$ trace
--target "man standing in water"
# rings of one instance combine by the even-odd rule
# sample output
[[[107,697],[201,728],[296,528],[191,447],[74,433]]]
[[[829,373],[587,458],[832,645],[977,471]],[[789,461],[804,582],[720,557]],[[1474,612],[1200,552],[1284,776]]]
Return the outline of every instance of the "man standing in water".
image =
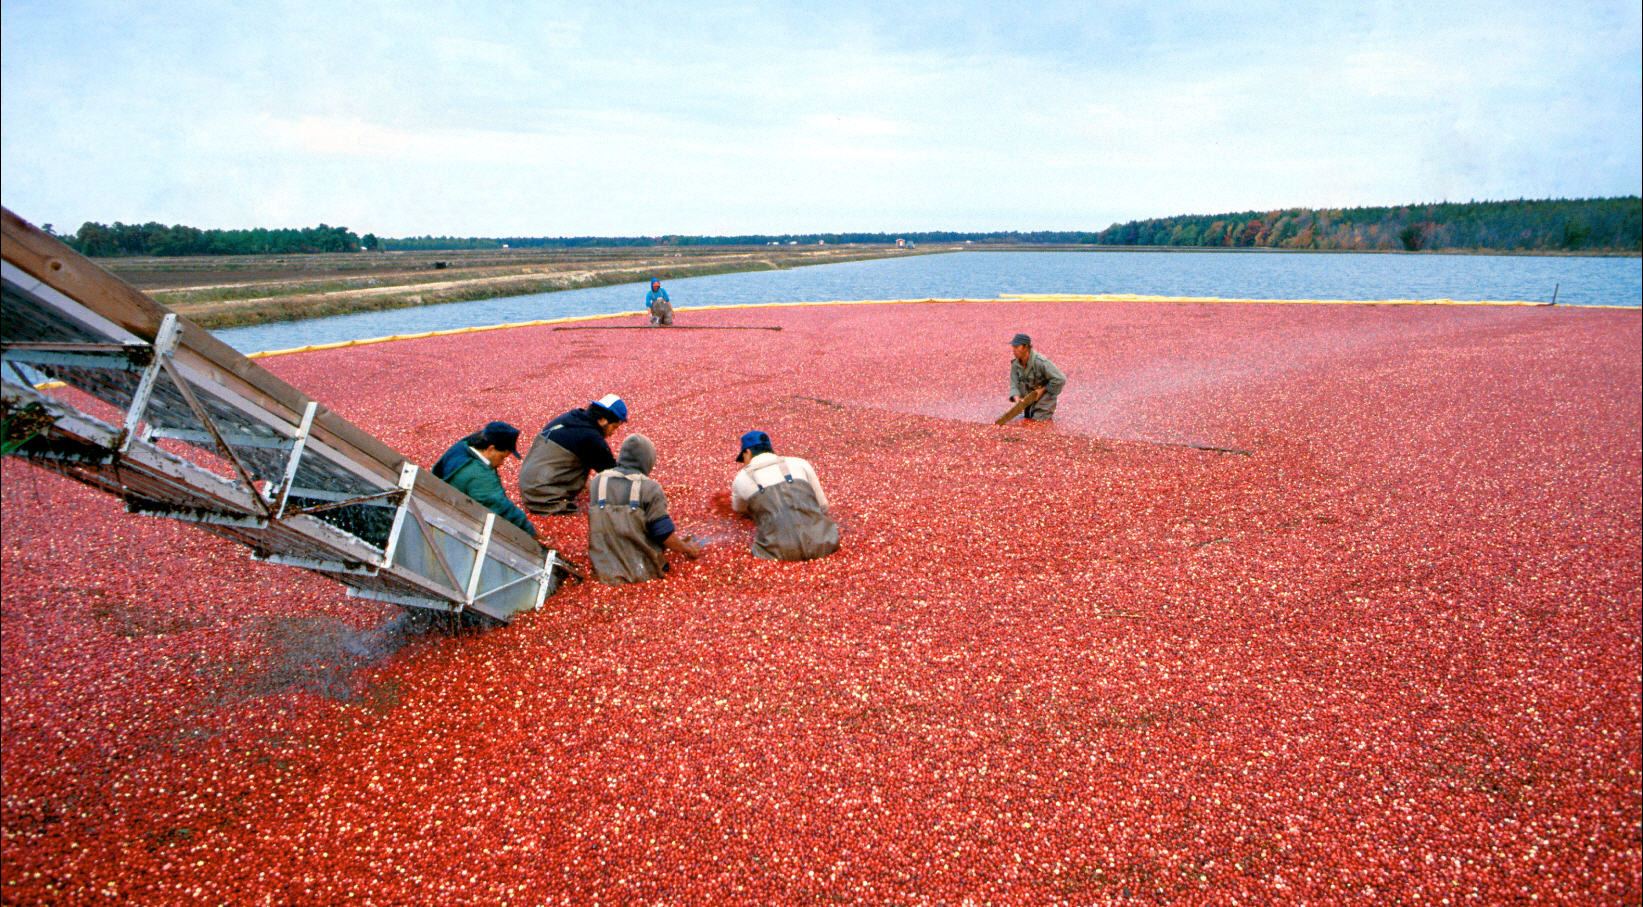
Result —
[[[651,317],[651,325],[669,326],[673,325],[673,313],[670,300],[666,290],[661,287],[660,279],[653,279],[650,286],[650,290],[646,298],[646,305]]]
[[[1048,359],[1033,349],[1031,339],[1026,333],[1018,333],[1012,338],[1013,356],[1010,375],[1010,402],[1017,403],[1025,398],[1030,401],[1023,414],[1024,419],[1031,421],[1052,421],[1059,395],[1066,383],[1065,375]]]

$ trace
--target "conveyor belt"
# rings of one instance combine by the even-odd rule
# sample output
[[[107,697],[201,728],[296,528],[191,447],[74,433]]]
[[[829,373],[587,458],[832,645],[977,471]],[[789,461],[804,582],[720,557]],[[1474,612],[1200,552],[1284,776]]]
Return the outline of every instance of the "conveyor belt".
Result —
[[[502,621],[539,606],[554,590],[564,563],[537,541],[234,350],[6,210],[3,214],[3,295],[0,301],[0,352],[6,452],[124,499],[128,512],[177,518],[246,546],[257,560],[309,569],[343,583],[352,595],[445,612],[473,611]],[[36,388],[43,377],[73,389],[47,394]]]

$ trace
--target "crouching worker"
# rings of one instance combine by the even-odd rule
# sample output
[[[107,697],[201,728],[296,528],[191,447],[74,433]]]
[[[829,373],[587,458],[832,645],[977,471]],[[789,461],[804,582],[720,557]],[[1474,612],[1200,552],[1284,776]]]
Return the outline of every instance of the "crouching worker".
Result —
[[[840,545],[839,529],[827,512],[828,501],[812,467],[805,459],[775,455],[769,437],[765,432],[754,430],[743,435],[737,460],[745,465],[732,482],[731,505],[736,512],[749,514],[756,523],[752,549],[756,557],[792,561],[814,559],[833,553]]]
[[[668,513],[666,497],[659,483],[649,476],[657,459],[654,444],[642,434],[632,434],[623,441],[614,467],[595,475],[590,484],[588,548],[591,564],[598,579],[612,586],[661,578],[668,568],[667,551],[673,551],[695,560],[701,551],[694,539],[679,536]]]
[[[667,291],[663,289],[659,279],[653,279],[650,286],[650,290],[646,297],[646,305],[651,315],[650,324],[654,326],[671,326],[674,322],[673,311]]]
[[[499,468],[509,456],[518,458],[517,445],[519,430],[506,422],[492,421],[479,431],[456,442],[436,462],[432,469],[434,475],[536,538],[539,533],[525,513],[508,498],[499,477]]]
[[[587,485],[589,473],[611,469],[616,464],[607,440],[629,416],[625,401],[613,394],[608,394],[584,408],[564,413],[547,424],[534,440],[520,470],[519,485],[525,508],[537,514],[568,514],[576,511],[575,499]]]

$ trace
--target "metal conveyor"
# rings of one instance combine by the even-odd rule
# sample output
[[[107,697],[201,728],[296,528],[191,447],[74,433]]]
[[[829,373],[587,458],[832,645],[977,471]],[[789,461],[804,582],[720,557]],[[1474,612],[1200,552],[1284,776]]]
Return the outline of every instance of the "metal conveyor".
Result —
[[[214,337],[3,209],[3,302],[0,307],[5,452],[120,497],[129,512],[182,519],[245,546],[257,560],[309,569],[347,585],[350,595],[450,613],[473,611],[501,621],[541,605],[567,567],[557,554]],[[65,383],[72,391],[48,394],[35,387],[42,377]]]

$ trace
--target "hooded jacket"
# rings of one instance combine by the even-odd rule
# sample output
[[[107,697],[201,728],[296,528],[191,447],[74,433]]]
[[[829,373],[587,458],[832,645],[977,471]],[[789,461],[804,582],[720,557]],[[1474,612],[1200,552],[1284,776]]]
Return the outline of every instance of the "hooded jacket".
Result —
[[[665,289],[658,288],[649,292],[646,299],[646,305],[651,314],[653,324],[673,324],[673,311],[670,300]]]
[[[615,466],[596,475],[590,484],[588,556],[598,580],[615,585],[660,578],[668,568],[663,542],[675,531],[662,487],[648,475],[654,467],[656,455],[653,443],[642,434],[632,434],[624,440]]]

